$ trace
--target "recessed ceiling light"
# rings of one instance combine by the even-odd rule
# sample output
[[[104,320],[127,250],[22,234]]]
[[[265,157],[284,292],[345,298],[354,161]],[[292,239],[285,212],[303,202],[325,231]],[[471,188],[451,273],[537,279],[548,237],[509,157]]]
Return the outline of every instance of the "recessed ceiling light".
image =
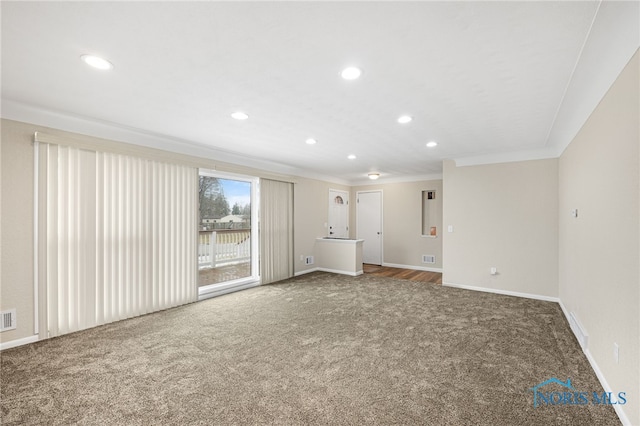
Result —
[[[313,145],[317,143],[317,140],[313,139],[314,138],[310,138],[306,140],[305,143],[309,145]]]
[[[352,154],[351,154],[346,157],[350,160],[352,160],[356,159],[356,155]]]
[[[114,68],[113,64],[105,59],[93,55],[85,54],[80,57],[82,61],[88,65],[97,69],[104,70],[110,70]]]
[[[407,115],[402,115],[404,116],[400,116],[397,120],[397,122],[401,124],[405,124],[410,122],[412,121],[412,117]]]
[[[231,114],[231,117],[237,120],[245,120],[249,118],[249,117],[246,113],[239,111],[238,111]]]
[[[357,79],[361,76],[362,72],[359,68],[355,67],[349,67],[344,69],[341,73],[342,78],[346,80],[353,80]]]
[[[374,180],[378,179],[380,176],[380,174],[378,173],[369,173],[368,175],[369,179]]]
[[[434,141],[431,141],[427,143],[426,146],[430,148],[436,147],[438,144],[438,143]]]

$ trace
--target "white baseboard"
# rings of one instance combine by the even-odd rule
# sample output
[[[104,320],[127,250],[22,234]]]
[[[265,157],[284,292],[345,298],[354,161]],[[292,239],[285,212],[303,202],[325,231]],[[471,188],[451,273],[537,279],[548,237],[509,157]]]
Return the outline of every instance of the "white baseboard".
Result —
[[[0,351],[7,349],[24,345],[36,342],[39,340],[39,335],[35,335],[27,337],[0,343]]]
[[[507,290],[495,289],[483,287],[472,286],[453,283],[443,282],[443,286],[463,289],[491,293],[512,296],[532,299],[546,301],[555,302],[557,303],[561,300],[557,297],[554,297],[534,294],[511,291]]]
[[[604,375],[590,352],[588,348],[582,348],[585,355],[605,392],[615,393],[609,385]],[[621,405],[612,405],[621,422],[625,426],[630,426],[632,425]],[[560,299],[558,302],[568,324],[571,323],[569,312]],[[580,341],[579,337],[576,335],[576,339]],[[572,332],[575,333],[572,328]]]
[[[318,271],[326,272],[345,275],[354,276],[358,276],[363,274],[363,270],[355,271],[356,272],[351,271],[347,271],[331,269],[327,268],[317,268]]]
[[[315,272],[319,270],[320,269],[316,267],[316,268],[307,269],[302,271],[296,272],[295,271],[294,276],[298,276],[310,273]]]
[[[298,276],[310,273],[319,271],[352,276],[358,276],[363,274],[364,272],[363,270],[355,271],[357,272],[332,269],[320,267],[309,269],[301,271],[295,273],[294,276]]]
[[[409,265],[390,263],[383,262],[381,266],[398,268],[425,271],[443,273],[443,268],[428,267]]]

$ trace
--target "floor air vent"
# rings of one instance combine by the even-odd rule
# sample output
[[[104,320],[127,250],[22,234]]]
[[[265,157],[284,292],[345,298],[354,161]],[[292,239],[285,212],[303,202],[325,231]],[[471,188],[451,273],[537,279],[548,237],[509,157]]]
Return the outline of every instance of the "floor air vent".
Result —
[[[572,311],[569,316],[569,321],[571,330],[572,330],[576,337],[583,350],[587,349],[588,341],[588,335],[577,320],[575,315]]]
[[[16,329],[16,309],[4,311],[0,311],[0,332],[9,330]]]

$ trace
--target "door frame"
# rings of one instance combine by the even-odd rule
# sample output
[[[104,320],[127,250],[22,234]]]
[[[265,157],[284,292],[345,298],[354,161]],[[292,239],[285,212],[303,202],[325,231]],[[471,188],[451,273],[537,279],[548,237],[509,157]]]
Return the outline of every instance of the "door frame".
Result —
[[[251,187],[251,196],[250,198],[251,206],[251,274],[249,277],[198,287],[198,301],[253,287],[260,285],[259,264],[259,195],[260,189],[258,177],[251,176],[227,172],[222,172],[210,169],[200,168],[198,176],[208,176],[223,179],[241,181],[250,183]]]
[[[360,210],[359,199],[360,194],[365,193],[379,193],[380,195],[380,255],[380,265],[382,266],[384,263],[384,216],[383,189],[377,189],[375,190],[365,190],[356,192],[356,238],[358,238],[358,233],[360,232],[359,215],[358,211]]]
[[[342,238],[349,238],[350,232],[349,226],[350,222],[350,191],[344,190],[339,189],[329,188],[327,196],[328,201],[327,222],[327,230],[326,228],[327,237],[331,236],[330,232],[331,220],[332,197],[331,196],[332,192],[346,195],[346,204],[345,208],[346,214],[346,237],[339,237]]]

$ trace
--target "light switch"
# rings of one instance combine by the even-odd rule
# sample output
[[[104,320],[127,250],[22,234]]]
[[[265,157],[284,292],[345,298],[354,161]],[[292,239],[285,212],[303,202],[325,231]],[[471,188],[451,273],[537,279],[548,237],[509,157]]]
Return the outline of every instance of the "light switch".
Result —
[[[571,212],[571,216],[575,218],[579,217],[578,216],[578,210],[576,209],[572,209]]]
[[[450,233],[454,232],[453,229],[453,225],[448,225],[448,232]]]

